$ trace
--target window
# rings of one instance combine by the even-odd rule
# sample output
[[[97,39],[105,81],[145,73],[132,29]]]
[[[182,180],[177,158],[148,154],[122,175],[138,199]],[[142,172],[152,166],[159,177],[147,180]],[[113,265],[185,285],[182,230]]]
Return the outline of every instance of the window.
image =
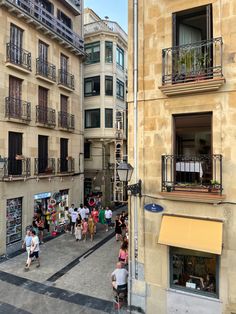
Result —
[[[22,64],[22,50],[23,34],[23,30],[13,24],[11,24],[10,27],[10,61],[13,63],[20,65]]]
[[[68,139],[64,138],[60,138],[60,172],[67,172],[68,170]]]
[[[113,94],[113,77],[111,76],[105,76],[105,95],[112,96]]]
[[[113,43],[108,41],[106,41],[105,44],[105,62],[110,63],[114,62],[113,61]]]
[[[113,109],[105,109],[105,128],[113,128]]]
[[[9,109],[8,107],[9,116],[15,118],[21,118],[22,114],[22,102],[21,98],[22,94],[22,80],[12,76],[10,76],[9,79],[9,105],[8,103]]]
[[[84,95],[85,97],[92,96],[100,95],[100,76],[95,76],[97,77],[86,78],[84,82]]]
[[[189,290],[187,291],[192,292],[209,295],[210,296],[217,297],[218,291],[218,259],[217,255],[196,251],[178,248],[170,248],[170,286],[176,289]]]
[[[88,57],[86,61],[87,64],[90,64],[100,62],[100,42],[96,42],[94,43],[86,44],[85,47],[85,51],[88,55]]]
[[[100,128],[100,109],[93,109],[91,110],[85,110],[85,128]]]
[[[90,157],[90,155],[91,151],[90,153],[91,143],[87,142],[85,142],[84,145],[84,158],[89,159]]]
[[[46,170],[48,166],[48,136],[38,135],[38,169],[38,173],[44,173]]]
[[[11,175],[21,175],[22,173],[22,160],[16,160],[16,155],[22,155],[22,141],[23,135],[22,133],[14,132],[9,132],[8,143],[8,174]]]
[[[117,78],[116,85],[116,92],[117,98],[122,98],[120,99],[124,100],[124,83],[118,79]]]
[[[60,21],[69,28],[72,29],[72,22],[70,18],[65,14],[62,11],[58,10],[57,11],[57,16]]]
[[[117,65],[121,67],[123,70],[124,68],[124,50],[118,46],[117,45],[116,56],[116,61]]]

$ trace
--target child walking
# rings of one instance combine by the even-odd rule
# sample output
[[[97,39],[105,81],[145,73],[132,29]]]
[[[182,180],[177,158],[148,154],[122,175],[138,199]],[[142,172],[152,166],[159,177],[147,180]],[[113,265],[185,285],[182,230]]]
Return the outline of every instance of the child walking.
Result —
[[[81,220],[79,220],[76,225],[75,228],[75,237],[76,241],[80,241],[82,238],[82,224]]]
[[[83,240],[86,241],[88,229],[88,224],[86,220],[84,218],[82,221],[82,232]]]

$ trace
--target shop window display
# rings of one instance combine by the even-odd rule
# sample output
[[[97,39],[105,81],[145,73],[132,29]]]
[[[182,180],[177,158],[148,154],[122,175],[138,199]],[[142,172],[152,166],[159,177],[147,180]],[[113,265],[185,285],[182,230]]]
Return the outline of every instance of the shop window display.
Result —
[[[6,240],[6,244],[9,245],[21,240],[22,238],[22,198],[16,198],[12,199],[8,199],[7,201],[6,214],[6,229],[7,235]]]
[[[189,250],[178,248],[170,248],[170,287],[177,289],[186,290],[190,292],[194,292],[209,295],[207,296],[217,297],[218,277],[218,259],[217,255],[196,251]]]

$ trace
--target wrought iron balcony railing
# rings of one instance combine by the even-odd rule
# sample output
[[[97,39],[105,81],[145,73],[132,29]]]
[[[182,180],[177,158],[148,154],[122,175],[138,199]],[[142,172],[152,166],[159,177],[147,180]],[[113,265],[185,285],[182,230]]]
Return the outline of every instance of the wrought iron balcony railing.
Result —
[[[37,175],[54,175],[55,173],[55,158],[35,158],[34,171],[36,176]]]
[[[162,155],[162,191],[176,191],[180,190],[193,191],[212,192],[216,192],[222,194],[222,155],[210,155],[188,156]]]
[[[17,46],[12,43],[7,43],[6,46],[6,61],[19,66],[29,71],[31,71],[31,53]]]
[[[74,115],[70,114],[66,112],[59,111],[58,114],[58,126],[62,128],[69,129],[74,129],[75,127],[75,119]]]
[[[74,171],[74,158],[66,157],[68,158],[58,158],[57,164],[58,168],[58,173],[73,173]]]
[[[53,128],[56,124],[56,113],[55,109],[49,108],[47,106],[47,108],[40,106],[36,106],[36,122],[39,123],[49,126],[53,126]]]
[[[78,51],[83,54],[84,48],[84,43],[83,39],[62,21],[54,16],[51,12],[48,11],[42,6],[40,1],[36,0],[5,0],[13,6],[18,8],[26,14],[35,21],[39,22],[41,24],[54,33],[55,35],[60,37],[71,45]]]
[[[162,50],[162,85],[180,83],[202,80],[223,77],[222,68],[222,47],[223,43],[221,37],[209,40],[168,48]]]
[[[11,97],[6,97],[5,100],[5,117],[9,119],[12,118],[24,121],[26,121],[26,122],[31,120],[31,106],[30,102],[25,101]]]
[[[47,62],[47,61],[40,59],[42,58],[37,58],[36,61],[36,75],[39,75],[44,77],[55,82],[56,80],[56,66],[52,64]]]
[[[31,173],[30,172],[30,168],[31,163],[30,162],[30,158],[26,158],[22,157],[23,158],[18,158],[14,157],[16,158],[4,158],[4,165],[2,171],[0,168],[0,173],[3,178],[18,177],[29,177]]]
[[[74,75],[71,74],[61,69],[59,69],[58,74],[58,84],[60,84],[73,90],[74,90]]]

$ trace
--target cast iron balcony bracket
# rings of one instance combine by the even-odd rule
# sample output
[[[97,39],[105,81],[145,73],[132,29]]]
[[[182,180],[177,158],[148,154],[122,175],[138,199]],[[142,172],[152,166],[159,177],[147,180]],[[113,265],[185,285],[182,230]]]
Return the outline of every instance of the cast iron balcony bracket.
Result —
[[[130,191],[131,195],[135,195],[134,196],[138,195],[140,198],[142,195],[142,181],[140,180],[139,179],[138,183],[130,185],[127,186],[127,191]]]

